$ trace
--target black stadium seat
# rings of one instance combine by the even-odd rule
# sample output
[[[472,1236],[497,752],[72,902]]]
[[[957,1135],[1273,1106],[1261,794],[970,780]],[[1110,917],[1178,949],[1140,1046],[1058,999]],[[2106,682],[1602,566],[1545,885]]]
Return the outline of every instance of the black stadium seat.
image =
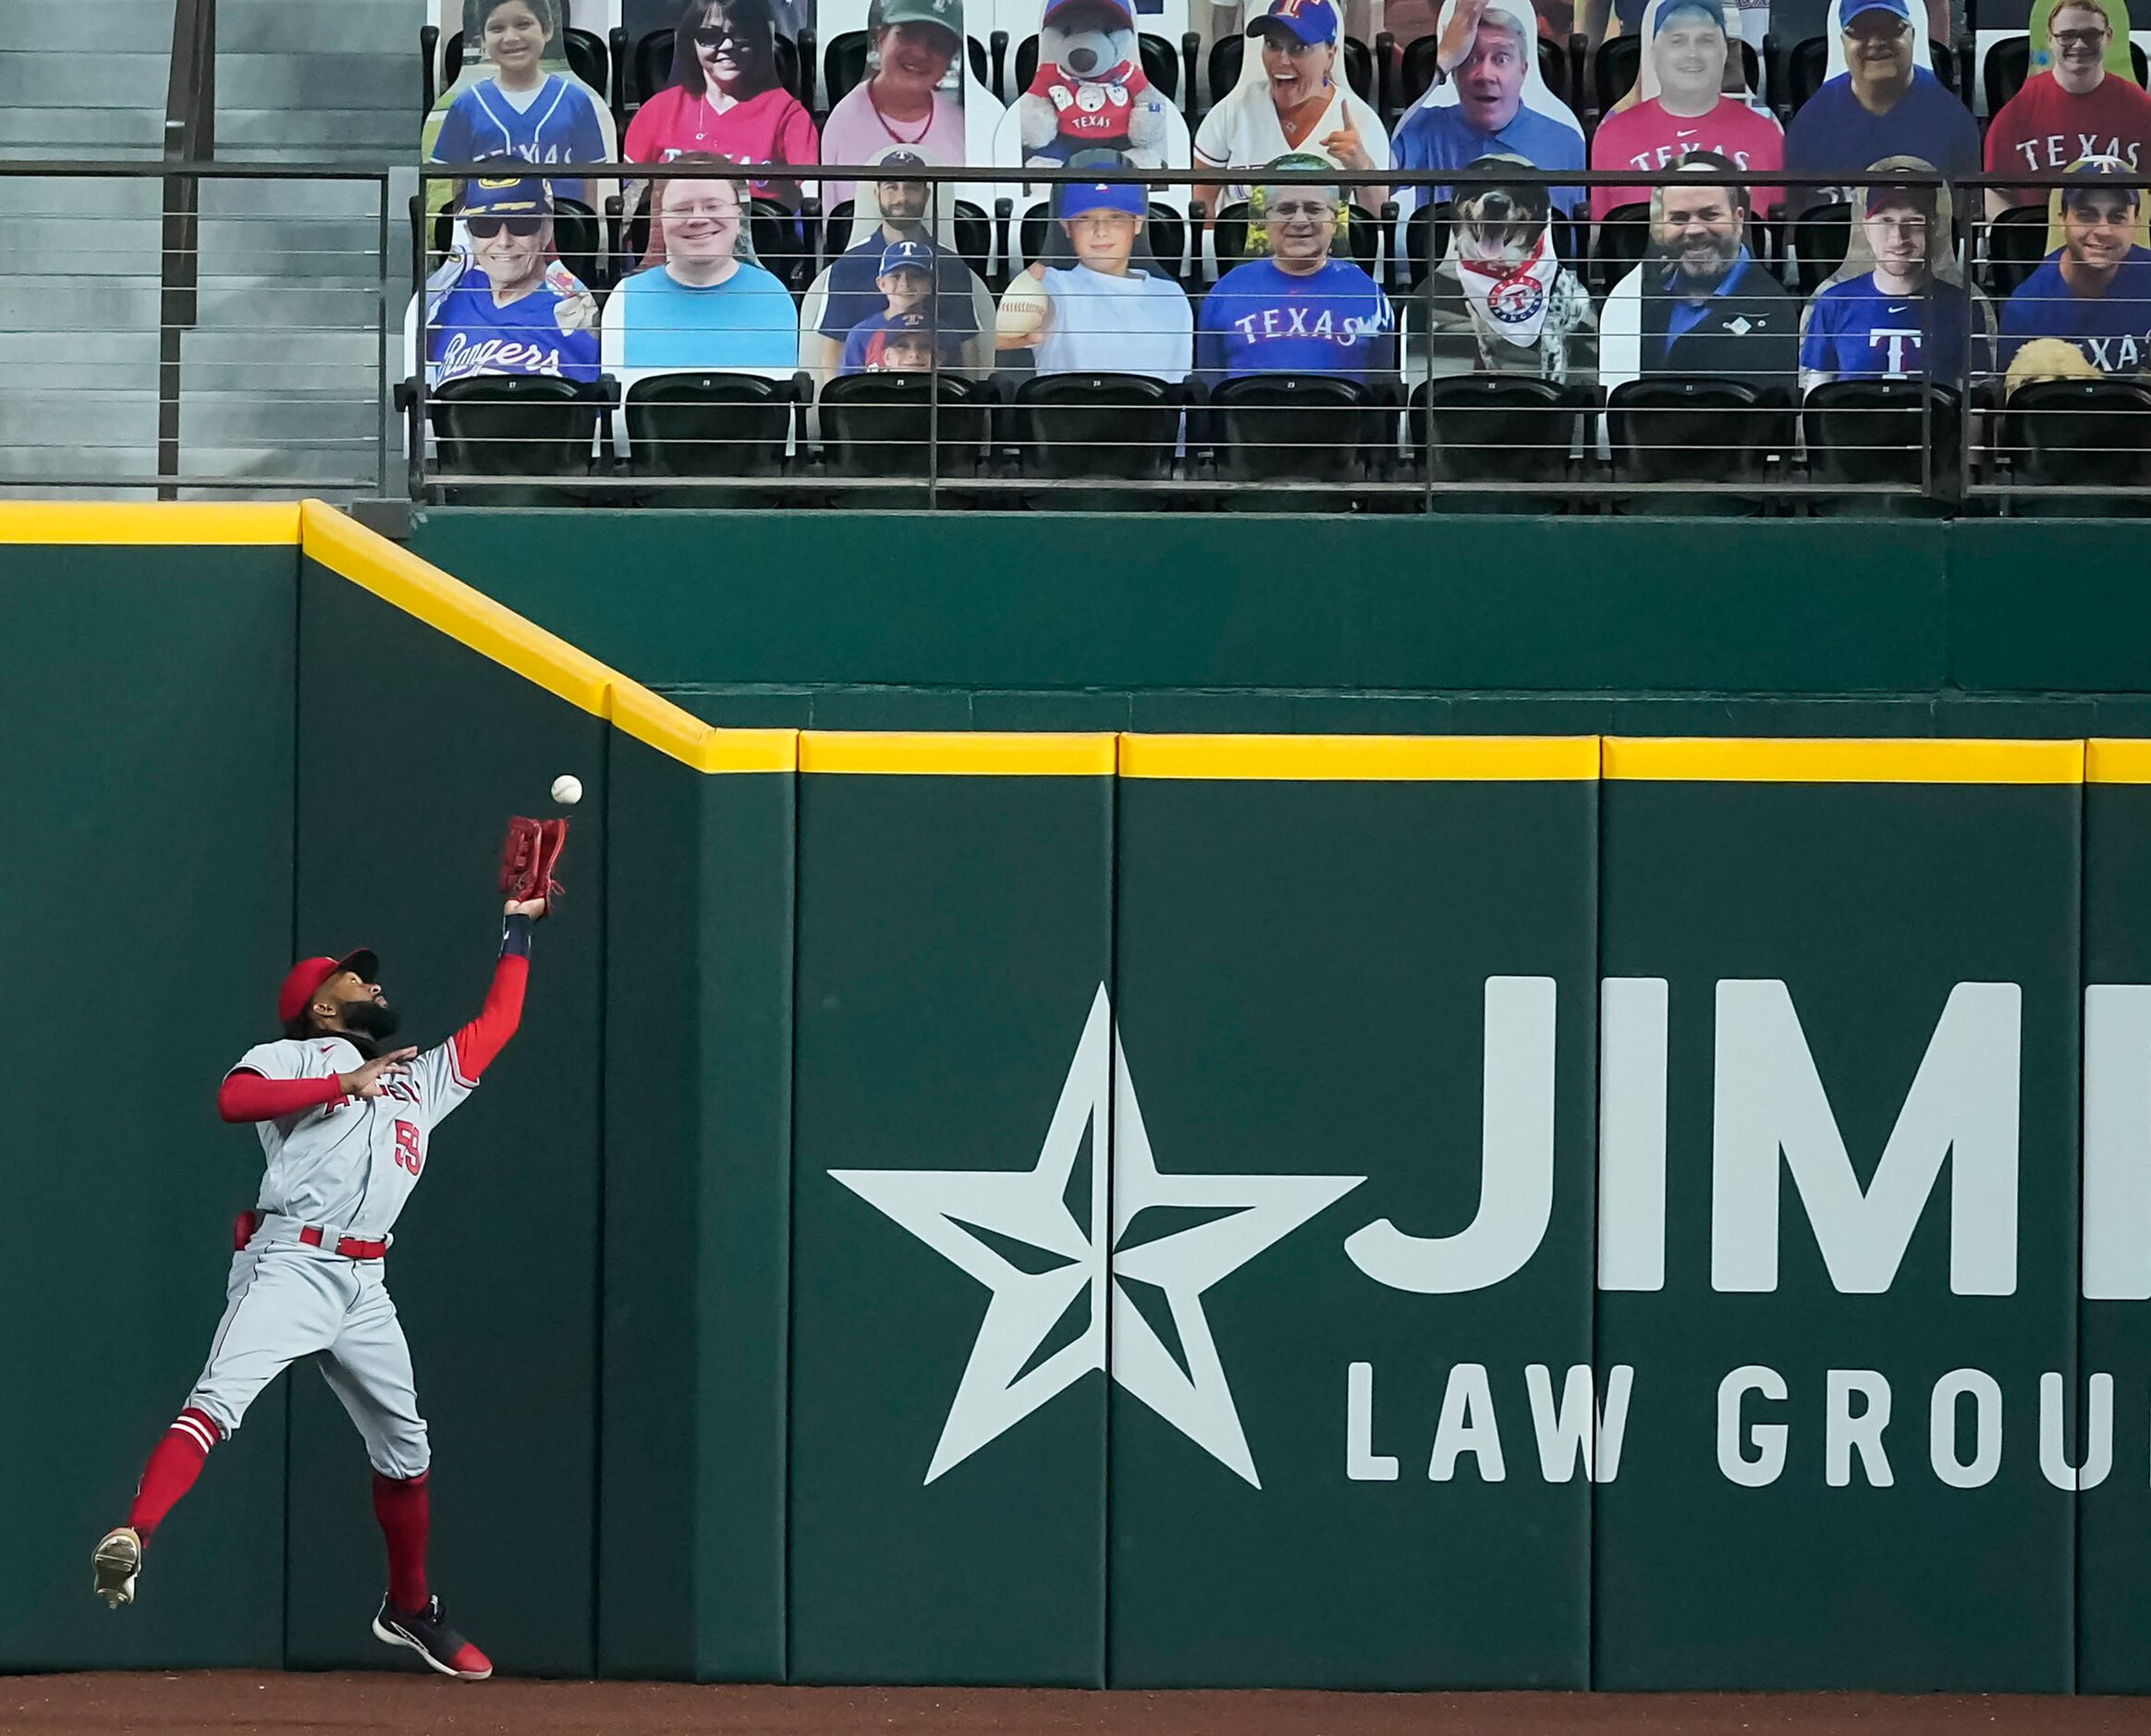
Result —
[[[950,373],[923,374],[872,373],[839,376],[823,386],[819,401],[823,442],[831,475],[853,478],[927,476],[931,452],[939,451],[938,477],[943,481],[976,477],[986,437],[986,406],[983,388],[969,379]],[[859,495],[849,493],[839,504],[858,504]],[[923,505],[923,491],[905,497]]]
[[[479,375],[434,387],[426,400],[438,450],[438,473],[483,478],[588,478],[599,417],[612,399],[607,382],[584,383],[541,375]],[[556,486],[535,483],[483,483],[446,488],[450,503],[497,506],[560,504],[564,492]]]
[[[1155,482],[1171,479],[1188,392],[1184,385],[1142,375],[1086,372],[1033,375],[1021,381],[1015,391],[1016,428],[1023,476],[1059,481]],[[1154,509],[1165,504],[1154,492],[1084,489],[1043,491],[1035,504],[1056,510]]]
[[[574,200],[555,199],[555,251],[564,264],[587,288],[599,289],[606,285],[606,251],[604,223],[591,207]]]
[[[1997,300],[2005,300],[2036,269],[2046,257],[2048,223],[2047,204],[2043,201],[2040,204],[2008,207],[1992,219],[1988,226],[1986,277],[1988,293]]]
[[[1587,275],[1587,285],[1601,300],[1648,256],[1651,241],[1651,207],[1648,202],[1638,202],[1612,207],[1598,227]]]
[[[1375,394],[1356,379],[1334,374],[1271,373],[1249,374],[1225,380],[1212,388],[1207,423],[1221,478],[1241,482],[1294,481],[1347,483],[1364,475],[1376,421]],[[1288,499],[1274,503],[1289,510],[1293,503]]]
[[[1616,484],[1761,484],[1769,457],[1782,452],[1789,444],[1790,411],[1781,392],[1737,380],[1711,376],[1663,374],[1620,383],[1608,397],[1607,425]],[[1754,511],[1760,503],[1716,493],[1686,499],[1656,494],[1634,503],[1644,510]]]
[[[2105,377],[2038,381],[2023,386],[2009,399],[1997,443],[2015,458],[2021,481],[2035,486],[2108,490],[2151,487],[2151,386],[2133,379]],[[2056,511],[2072,515],[2140,514],[2151,508],[2151,500],[2121,500],[2097,495],[2066,497],[2054,503]]]
[[[1437,482],[1515,482],[1538,485],[1556,493],[1568,479],[1582,415],[1595,405],[1595,394],[1584,387],[1519,374],[1470,373],[1436,378],[1415,388],[1410,400],[1412,445]],[[1498,510],[1525,510],[1526,501],[1508,493],[1476,503]],[[1436,507],[1448,505],[1436,495]]]
[[[2028,34],[2002,38],[1990,44],[1981,73],[1989,115],[1998,113],[2017,93],[2028,78],[2030,47]]]
[[[781,474],[800,393],[797,380],[714,372],[657,374],[633,382],[627,390],[624,404],[631,472],[640,477],[724,479],[767,477]],[[651,504],[665,506],[754,504],[731,490],[719,500],[704,491],[651,490]]]
[[[1786,286],[1803,299],[1814,295],[1827,278],[1843,265],[1849,250],[1851,231],[1851,207],[1840,200],[1809,207],[1790,222],[1788,235],[1792,260]]]
[[[1950,386],[1915,380],[1848,379],[1824,383],[1807,393],[1801,422],[1813,481],[1827,491],[1876,483],[1954,495],[1961,456],[1962,403],[1959,393]],[[1930,501],[1909,494],[1876,496],[1837,495],[1834,504],[1855,513],[1923,512],[1932,509]],[[1826,494],[1817,500],[1818,509],[1834,503]],[[1923,455],[1931,448],[1931,464]]]

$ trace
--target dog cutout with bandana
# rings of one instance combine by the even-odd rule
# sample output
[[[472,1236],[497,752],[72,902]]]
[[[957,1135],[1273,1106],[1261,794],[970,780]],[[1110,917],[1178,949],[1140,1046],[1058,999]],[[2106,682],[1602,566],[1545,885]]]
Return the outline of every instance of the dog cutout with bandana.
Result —
[[[1550,225],[1550,205],[1545,186],[1522,180],[1479,188],[1460,200],[1447,253],[1429,279],[1427,373],[1441,375],[1475,372],[1527,374],[1558,383],[1589,378],[1595,369],[1595,324],[1589,294],[1558,256]],[[1469,166],[1475,171],[1530,166],[1512,157],[1480,158]]]

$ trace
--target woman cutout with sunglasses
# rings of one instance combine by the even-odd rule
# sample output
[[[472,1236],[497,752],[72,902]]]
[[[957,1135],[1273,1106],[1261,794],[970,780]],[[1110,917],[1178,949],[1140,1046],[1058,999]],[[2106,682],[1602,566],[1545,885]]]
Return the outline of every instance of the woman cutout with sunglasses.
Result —
[[[688,154],[721,156],[753,171],[814,165],[821,155],[818,130],[805,107],[777,81],[775,20],[767,0],[689,0],[675,34],[674,83],[645,103],[629,124],[622,155],[629,162],[662,163]],[[798,177],[763,172],[752,181],[752,195],[796,210],[805,191]]]

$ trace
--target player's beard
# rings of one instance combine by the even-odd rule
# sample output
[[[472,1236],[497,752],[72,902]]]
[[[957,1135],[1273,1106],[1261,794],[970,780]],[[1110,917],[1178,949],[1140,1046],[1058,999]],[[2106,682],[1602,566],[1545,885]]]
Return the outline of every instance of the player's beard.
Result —
[[[395,1008],[383,1002],[367,999],[347,1003],[341,1010],[342,1022],[347,1030],[378,1042],[394,1034],[400,1025],[400,1015]]]

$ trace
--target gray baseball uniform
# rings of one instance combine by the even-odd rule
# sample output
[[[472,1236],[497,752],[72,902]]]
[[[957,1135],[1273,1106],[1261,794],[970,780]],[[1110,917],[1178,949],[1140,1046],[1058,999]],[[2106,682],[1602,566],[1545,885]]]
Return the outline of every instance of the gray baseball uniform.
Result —
[[[407,1072],[382,1077],[380,1096],[335,1103],[256,1124],[266,1161],[254,1227],[234,1255],[227,1282],[227,1303],[202,1372],[187,1401],[230,1436],[260,1393],[293,1362],[312,1357],[362,1435],[373,1467],[386,1476],[406,1480],[423,1473],[431,1462],[426,1426],[419,1412],[408,1345],[384,1277],[382,1257],[395,1222],[424,1168],[432,1130],[467,1098],[519,1014],[524,959],[506,954],[484,1015],[453,1037],[415,1058]],[[366,1057],[340,1034],[268,1042],[247,1051],[232,1070],[279,1082],[329,1078],[357,1070]],[[512,978],[513,1009],[495,1006]]]

